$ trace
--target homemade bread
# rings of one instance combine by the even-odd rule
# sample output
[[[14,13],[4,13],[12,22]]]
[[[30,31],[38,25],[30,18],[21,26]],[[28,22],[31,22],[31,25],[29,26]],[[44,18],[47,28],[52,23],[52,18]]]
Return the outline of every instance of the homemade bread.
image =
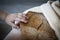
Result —
[[[56,36],[54,31],[50,26],[44,15],[40,13],[39,15],[38,13],[29,11],[26,16],[30,18],[28,18],[28,23],[25,23],[27,24],[20,22],[22,23],[19,23],[21,30],[22,35],[20,36],[22,36],[22,40],[58,40]]]

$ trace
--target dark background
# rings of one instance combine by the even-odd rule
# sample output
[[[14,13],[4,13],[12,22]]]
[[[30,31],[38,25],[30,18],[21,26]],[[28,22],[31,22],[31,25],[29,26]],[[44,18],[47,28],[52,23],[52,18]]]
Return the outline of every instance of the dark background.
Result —
[[[42,4],[47,2],[49,0],[1,0],[0,3],[0,8],[8,12],[8,13],[12,13],[23,12],[23,11],[28,9],[32,7],[39,6]]]
[[[0,8],[8,12],[9,13],[13,13],[22,12],[32,7],[39,6],[42,4],[47,2],[49,0],[1,0],[0,3]]]
[[[9,13],[9,14],[14,13],[19,13],[20,11],[20,13],[28,9],[36,6],[40,6],[42,4],[47,2],[49,0],[0,0],[0,10],[3,10]],[[12,28],[4,22],[5,21],[0,20],[0,40],[3,40],[7,34],[11,31]]]

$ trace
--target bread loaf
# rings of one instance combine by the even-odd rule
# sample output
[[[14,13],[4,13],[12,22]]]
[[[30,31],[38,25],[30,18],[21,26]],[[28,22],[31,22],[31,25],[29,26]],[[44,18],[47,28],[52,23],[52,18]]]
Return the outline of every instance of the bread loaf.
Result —
[[[44,15],[40,13],[39,15],[38,13],[29,11],[26,16],[28,17],[28,23],[25,23],[27,24],[20,22],[22,23],[19,23],[21,30],[22,36],[22,40],[58,40],[53,29],[51,28],[48,22],[44,16]]]

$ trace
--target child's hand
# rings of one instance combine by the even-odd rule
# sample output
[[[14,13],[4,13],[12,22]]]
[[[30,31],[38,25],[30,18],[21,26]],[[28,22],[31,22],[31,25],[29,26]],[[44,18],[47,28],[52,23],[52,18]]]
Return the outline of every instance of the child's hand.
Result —
[[[13,27],[14,28],[20,28],[16,25],[20,22],[28,23],[27,22],[27,20],[25,20],[29,17],[26,17],[26,14],[19,13],[17,14],[12,14],[8,15],[6,19],[6,23]]]
[[[27,23],[27,21],[28,17],[24,14],[19,13],[17,16],[17,18],[16,18],[14,23],[17,24],[21,22]]]

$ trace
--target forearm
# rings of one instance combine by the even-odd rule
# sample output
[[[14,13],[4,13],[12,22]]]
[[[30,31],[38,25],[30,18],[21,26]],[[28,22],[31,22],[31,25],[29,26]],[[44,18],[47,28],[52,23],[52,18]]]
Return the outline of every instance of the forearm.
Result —
[[[3,12],[5,11],[0,11],[0,18],[1,20],[5,20],[8,14],[9,13]]]

